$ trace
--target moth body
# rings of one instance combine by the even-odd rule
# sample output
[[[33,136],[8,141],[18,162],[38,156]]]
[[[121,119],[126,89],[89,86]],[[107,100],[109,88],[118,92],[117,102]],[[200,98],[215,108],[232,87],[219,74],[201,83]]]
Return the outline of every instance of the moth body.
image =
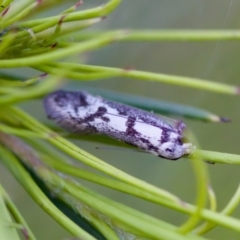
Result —
[[[120,140],[163,158],[174,160],[191,153],[193,146],[191,143],[184,143],[183,138],[182,131],[186,126],[180,121],[176,126],[172,126],[152,113],[151,113],[122,104],[104,99],[98,96],[94,96],[85,92],[58,91],[48,95],[44,100],[44,108],[49,118],[54,120],[57,124],[71,132],[82,133],[95,133],[104,134],[116,139]]]

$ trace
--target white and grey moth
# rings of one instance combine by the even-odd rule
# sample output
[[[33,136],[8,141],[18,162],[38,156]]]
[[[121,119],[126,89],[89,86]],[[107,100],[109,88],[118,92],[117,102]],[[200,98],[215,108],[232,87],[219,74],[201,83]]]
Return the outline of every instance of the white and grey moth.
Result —
[[[69,131],[83,133],[98,133],[107,135],[111,137],[135,146],[141,149],[167,159],[174,160],[178,159],[184,155],[188,155],[192,152],[193,146],[191,143],[184,143],[183,138],[183,130],[185,127],[185,123],[179,122],[174,126],[172,126],[162,119],[152,113],[147,112],[130,106],[104,99],[98,96],[94,96],[84,91],[75,92],[67,91],[57,91],[48,95],[44,100],[44,108],[49,118],[54,120],[59,125]]]

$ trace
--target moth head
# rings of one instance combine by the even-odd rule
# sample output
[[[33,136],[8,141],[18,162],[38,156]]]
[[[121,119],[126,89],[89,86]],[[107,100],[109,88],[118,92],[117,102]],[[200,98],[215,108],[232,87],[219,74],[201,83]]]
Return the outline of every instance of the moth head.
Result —
[[[171,141],[163,143],[160,148],[160,156],[164,158],[172,160],[176,160],[180,158],[185,155],[187,155],[191,153],[193,149],[193,145],[190,143],[183,143],[181,139],[176,140],[178,141]]]

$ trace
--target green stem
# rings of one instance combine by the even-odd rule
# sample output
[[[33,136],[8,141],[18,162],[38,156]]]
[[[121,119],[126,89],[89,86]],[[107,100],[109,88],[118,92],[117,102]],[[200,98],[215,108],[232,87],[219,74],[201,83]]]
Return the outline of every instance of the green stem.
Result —
[[[44,63],[49,62],[69,56],[75,54],[77,54],[91,50],[100,48],[101,47],[111,43],[118,40],[124,36],[127,33],[123,31],[119,31],[118,34],[107,34],[91,40],[77,44],[72,45],[64,49],[60,49],[56,51],[51,51],[48,53],[40,55],[28,57],[11,59],[5,60],[0,60],[0,68],[12,68],[16,67],[33,66]]]
[[[195,42],[202,41],[200,42],[207,41],[223,41],[240,40],[240,33],[239,29],[234,30],[183,30],[185,29],[179,30],[180,29],[172,30],[140,30],[142,31],[137,30],[129,29],[129,34],[120,40],[130,42],[135,41],[148,41],[146,42],[153,41],[182,41],[186,42],[191,41]],[[97,31],[93,32],[90,32],[78,34],[74,36],[75,41],[84,40],[95,37],[99,34],[103,34],[111,31]],[[115,32],[115,30],[110,32]]]
[[[12,134],[18,136],[29,138],[48,138],[49,136],[44,134],[36,133],[31,131],[20,129],[15,128],[11,127],[8,126],[0,123],[0,131],[6,133]]]
[[[123,224],[125,226],[129,226],[131,230],[133,228],[138,233],[142,234],[153,239],[164,239],[173,240],[171,239],[182,240],[191,239],[191,236],[183,236],[174,231],[170,231],[164,228],[160,228],[160,226],[156,226],[145,221],[139,218],[137,218],[133,215],[122,211],[112,205],[107,203],[106,199],[103,201],[95,196],[93,196],[87,192],[83,190],[80,186],[77,187],[69,182],[63,181],[54,175],[48,172],[43,171],[42,173],[38,172],[43,179],[47,179],[48,184],[53,188],[57,188],[61,186],[62,191],[66,191],[71,196],[73,196],[88,206],[105,215],[109,217],[115,222]]]
[[[218,152],[202,150],[197,150],[196,153],[194,151],[193,156],[196,154],[196,155],[200,154],[201,158],[206,161],[210,163],[214,163],[231,164],[240,164],[240,155],[227,153]]]
[[[40,96],[49,92],[55,88],[60,84],[60,76],[63,76],[64,73],[63,70],[61,70],[58,76],[49,77],[44,80],[38,84],[36,85],[30,86],[26,89],[22,89],[17,93],[10,94],[6,95],[0,96],[0,105],[10,105],[15,103],[18,102],[30,99],[35,97]]]
[[[20,237],[18,236],[17,229],[10,225],[13,223],[11,217],[11,216],[5,204],[4,196],[2,195],[2,191],[0,191],[0,239],[7,240],[20,240]]]
[[[22,229],[26,229],[28,237],[29,240],[36,240],[36,239],[33,233],[22,216],[21,215],[17,208],[12,201],[1,185],[0,186],[0,196],[1,194],[3,198],[6,205],[8,209],[11,213],[15,221],[19,224],[21,230]],[[3,238],[6,239],[11,239],[9,238]]]
[[[9,26],[25,17],[28,13],[34,9],[39,3],[37,2],[35,2],[27,6],[24,9],[20,10],[19,8],[18,13],[17,13],[13,16],[10,17],[12,18],[4,19],[1,24],[1,25],[5,27]]]
[[[191,231],[201,219],[201,213],[203,209],[205,206],[207,198],[207,192],[208,178],[208,174],[206,165],[202,160],[200,154],[197,158],[195,154],[195,157],[189,157],[191,158],[191,162],[193,166],[197,182],[197,195],[196,206],[196,210],[186,222],[179,228],[179,232],[183,233],[187,233]]]
[[[71,21],[82,20],[86,19],[95,18],[108,15],[110,13],[120,4],[121,0],[109,0],[108,3],[102,6],[83,11],[70,13],[71,14],[66,14],[64,20],[63,18],[63,22],[67,22]],[[52,24],[49,27],[53,26],[57,24],[59,20],[63,15],[57,15],[59,16],[47,17],[41,19],[26,21],[17,25],[20,27],[32,28],[34,27],[51,21]]]
[[[6,149],[0,146],[0,151],[1,159],[25,189],[31,196],[35,201],[37,203],[50,215],[61,225],[72,234],[77,237],[81,238],[85,240],[97,240],[80,228],[67,217],[57,208],[50,201],[39,188],[35,183],[30,176],[26,171],[20,164],[13,154],[11,153]],[[11,238],[5,238],[8,239],[13,239]]]
[[[107,224],[102,221],[100,221],[95,217],[93,215],[89,214],[88,217],[88,219],[94,227],[100,231],[107,240],[119,240],[118,236],[116,234]]]
[[[80,71],[84,71],[87,73],[99,73],[106,72],[114,74],[125,77],[141,80],[152,82],[154,81],[157,82],[177,85],[210,91],[234,95],[239,94],[239,87],[226,84],[209,81],[201,79],[185,77],[178,76],[174,75],[170,75],[158,73],[154,73],[134,70],[127,70],[116,68],[108,67],[96,66],[77,64],[68,63],[64,62],[65,63],[48,63],[47,65],[57,69],[65,67],[66,69],[71,68]],[[66,70],[66,74],[69,76],[70,72]],[[82,80],[84,79],[79,78]],[[1,65],[1,60],[0,63]]]
[[[225,215],[229,215],[232,214],[235,209],[239,206],[240,198],[240,186],[238,186],[237,190],[229,202],[226,206],[221,212],[221,213]],[[210,231],[211,230],[217,226],[217,224],[212,222],[206,222],[208,223],[204,224],[198,228],[193,232],[196,232],[198,234],[203,234]]]

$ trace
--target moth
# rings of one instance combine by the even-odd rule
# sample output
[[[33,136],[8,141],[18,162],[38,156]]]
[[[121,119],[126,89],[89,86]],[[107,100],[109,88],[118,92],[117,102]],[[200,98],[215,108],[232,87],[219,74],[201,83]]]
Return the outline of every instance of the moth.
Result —
[[[116,102],[105,99],[99,96],[94,96],[84,91],[72,92],[74,91],[57,91],[47,95],[44,99],[44,106],[47,116],[51,119],[55,121],[58,125],[71,132],[80,133],[87,133],[104,134],[108,136],[135,146],[145,151],[166,159],[176,160],[182,157],[182,156],[191,154],[194,147],[191,143],[184,143],[183,131],[186,126],[183,122],[178,122],[173,126],[154,114],[146,111],[142,110]]]

